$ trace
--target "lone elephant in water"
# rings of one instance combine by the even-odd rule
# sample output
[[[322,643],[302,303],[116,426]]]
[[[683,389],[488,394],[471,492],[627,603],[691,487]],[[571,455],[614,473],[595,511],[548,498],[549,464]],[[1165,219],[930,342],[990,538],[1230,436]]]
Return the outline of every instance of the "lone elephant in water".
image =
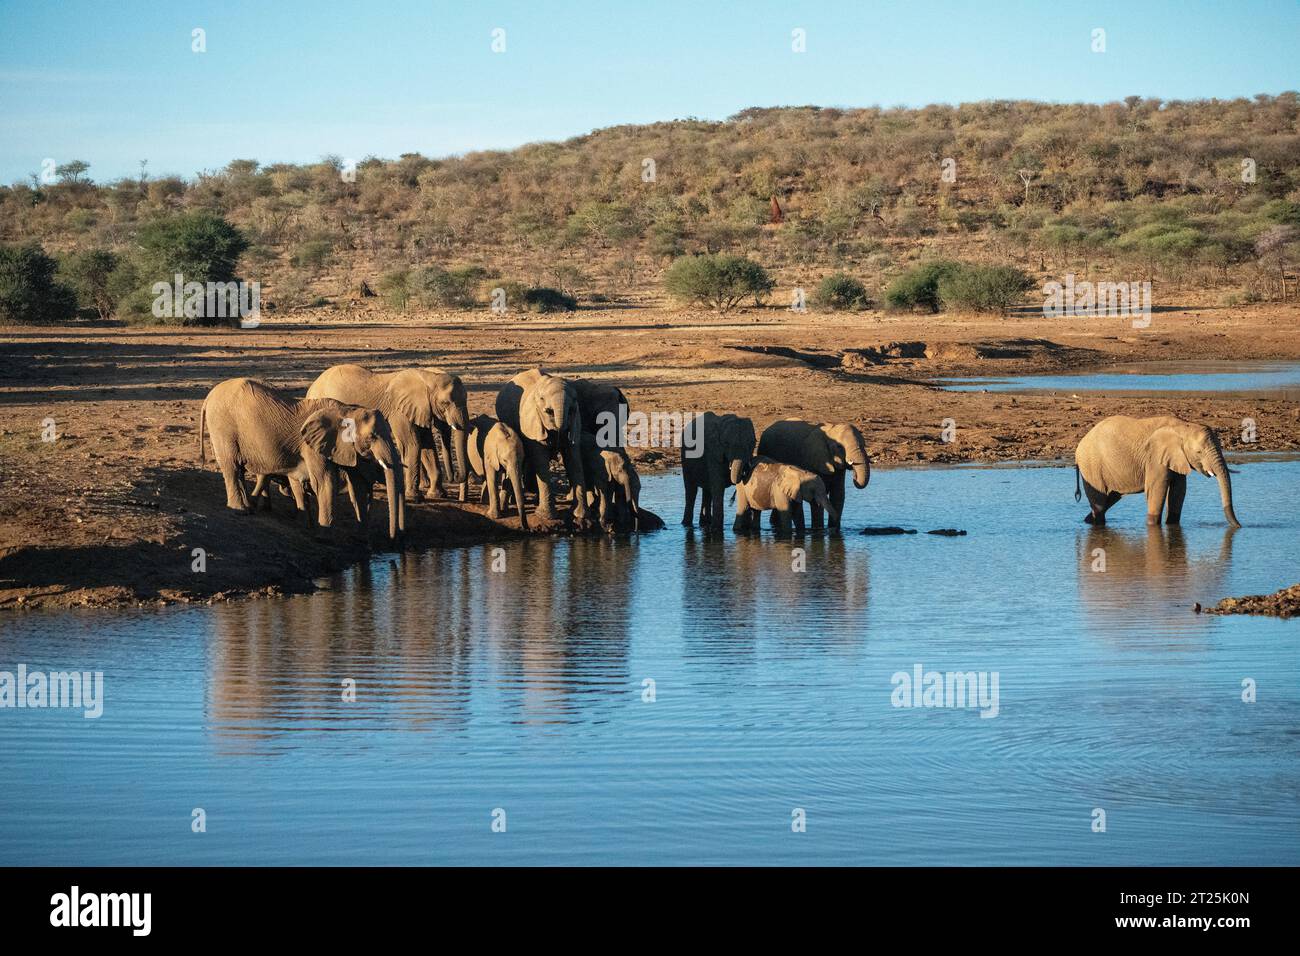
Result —
[[[581,439],[582,427],[576,389],[564,379],[535,368],[518,374],[498,392],[495,405],[498,419],[522,436],[529,474],[537,480],[538,504],[535,514],[542,521],[555,519],[550,462],[553,457],[560,456],[564,463],[574,502],[573,518],[581,526],[587,519],[586,486],[581,458]]]
[[[377,410],[346,405],[332,399],[294,399],[281,394],[258,380],[239,378],[220,383],[210,391],[201,408],[198,429],[200,462],[205,460],[203,437],[206,426],[225,482],[228,508],[251,512],[251,500],[241,478],[244,470],[259,476],[283,476],[287,478],[299,510],[305,512],[304,483],[309,483],[317,498],[318,521],[321,527],[332,526],[335,490],[339,469],[356,467],[362,458],[371,458],[384,469],[389,508],[389,535],[396,538],[403,501],[401,489],[402,468],[386,418]]]
[[[759,455],[744,471],[741,481],[737,483],[736,502],[736,516],[733,529],[737,533],[750,530],[760,523],[761,512],[773,511],[778,532],[787,536],[793,529],[803,533],[802,502],[806,501],[825,510],[832,519],[838,517],[838,511],[830,501],[822,478],[810,471]]]
[[[851,470],[855,487],[863,490],[870,481],[870,463],[862,434],[857,427],[849,423],[812,423],[796,419],[787,419],[775,422],[762,432],[758,447],[759,454],[815,473],[823,479],[834,513],[828,516],[828,527],[834,529],[839,527],[844,504],[846,474]],[[822,507],[814,502],[811,506],[811,526],[814,531],[822,528]],[[798,508],[802,515],[802,504]]]
[[[1167,415],[1140,419],[1114,415],[1099,422],[1080,441],[1076,450],[1076,477],[1081,477],[1091,510],[1084,520],[1095,525],[1105,524],[1106,512],[1125,494],[1145,492],[1147,503],[1147,525],[1160,525],[1163,510],[1166,524],[1179,524],[1186,490],[1186,476],[1193,470],[1218,481],[1225,518],[1232,527],[1241,527],[1234,511],[1230,472],[1215,433],[1207,427]],[[1081,497],[1076,483],[1076,501]]]
[[[717,415],[710,411],[690,419],[683,431],[681,457],[685,496],[685,506],[681,524],[690,527],[693,522],[693,511],[697,493],[703,491],[700,515],[700,526],[721,532],[723,525],[723,502],[726,487],[740,482],[743,469],[753,460],[756,437],[752,420],[731,414]]]
[[[466,389],[458,376],[435,369],[409,369],[386,373],[375,373],[353,363],[330,367],[318,377],[308,390],[307,398],[331,398],[346,404],[378,409],[388,421],[404,467],[405,495],[413,500],[418,499],[422,461],[430,473],[430,492],[436,492],[443,473],[462,486],[461,500],[464,496],[468,418]],[[441,475],[434,454],[435,444],[433,437],[435,430],[440,440]],[[449,456],[453,450],[456,460],[454,468]]]

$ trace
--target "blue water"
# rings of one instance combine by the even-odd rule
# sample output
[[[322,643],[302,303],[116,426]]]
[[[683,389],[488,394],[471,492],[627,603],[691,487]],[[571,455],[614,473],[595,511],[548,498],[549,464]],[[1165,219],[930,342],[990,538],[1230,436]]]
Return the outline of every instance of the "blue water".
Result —
[[[489,546],[380,558],[311,597],[141,611],[12,615],[0,620],[0,669],[103,670],[107,703],[98,721],[69,710],[0,710],[0,864],[523,863],[1300,864],[1300,621],[1194,615],[1192,605],[1296,583],[1300,513],[1264,502],[1289,499],[1300,479],[1300,462],[1250,460],[1234,481],[1243,530],[1226,532],[1213,482],[1191,478],[1182,529],[1146,530],[1141,499],[1120,501],[1106,530],[1082,525],[1072,469],[1053,467],[878,469],[866,491],[850,490],[845,526],[962,527],[968,536],[805,538],[802,573],[790,542],[771,537],[713,540],[678,527],[630,540],[529,540],[505,545],[502,573]],[[998,716],[984,719],[977,708],[894,708],[892,675],[924,670],[998,672]],[[680,514],[680,478],[670,475],[645,479],[645,503],[671,519]],[[192,809],[206,811],[207,832],[191,833]],[[1257,703],[1241,701],[1245,678],[1257,682]],[[340,700],[345,678],[357,681],[356,702]],[[1094,808],[1106,811],[1106,832],[1092,832]],[[806,833],[791,831],[796,808],[806,813]],[[495,809],[505,810],[506,832],[491,831]]]
[[[1300,363],[1290,362],[1195,361],[1153,362],[1117,367],[1101,372],[937,380],[946,390],[1003,392],[1048,391],[1078,392],[1083,391],[1190,391],[1267,393],[1271,397],[1300,401]]]

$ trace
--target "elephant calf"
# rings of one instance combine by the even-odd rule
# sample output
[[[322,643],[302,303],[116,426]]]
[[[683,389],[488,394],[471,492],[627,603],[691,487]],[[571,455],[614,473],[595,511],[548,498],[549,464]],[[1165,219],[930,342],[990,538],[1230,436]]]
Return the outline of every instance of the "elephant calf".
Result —
[[[1147,503],[1147,525],[1160,525],[1163,510],[1167,524],[1179,524],[1186,490],[1186,476],[1193,470],[1218,481],[1224,514],[1230,526],[1241,527],[1235,515],[1229,470],[1217,437],[1211,429],[1170,416],[1137,419],[1126,416],[1110,416],[1093,427],[1078,444],[1076,451],[1076,502],[1081,497],[1077,482],[1080,476],[1091,507],[1084,520],[1095,525],[1105,525],[1106,512],[1125,494],[1145,492]]]
[[[402,506],[402,467],[385,416],[373,409],[349,406],[331,399],[297,400],[284,396],[257,380],[241,378],[221,382],[210,391],[199,412],[199,461],[205,461],[204,434],[206,426],[225,482],[228,508],[250,513],[252,502],[243,484],[242,471],[261,476],[284,476],[292,489],[298,509],[305,512],[304,483],[309,483],[317,498],[318,523],[323,527],[332,526],[335,489],[339,468],[355,468],[364,457],[378,463],[384,471],[389,505],[389,535],[396,538]]]
[[[835,510],[835,517],[829,517],[828,527],[838,529],[844,504],[846,474],[851,471],[855,488],[864,489],[870,481],[870,463],[862,434],[857,427],[849,423],[812,423],[796,419],[786,419],[773,423],[763,431],[758,447],[759,454],[812,472],[822,477]],[[814,504],[811,508],[813,530],[822,530],[822,509]],[[796,508],[802,516],[802,503]]]
[[[732,529],[738,533],[756,528],[763,511],[771,510],[775,514],[778,531],[783,535],[791,533],[792,517],[794,530],[803,533],[802,501],[820,507],[833,519],[838,517],[838,512],[830,501],[822,478],[810,471],[759,456],[745,471],[737,485],[736,500],[736,518]]]
[[[601,448],[595,435],[584,431],[582,438],[583,471],[588,483],[589,504],[597,505],[600,525],[639,530],[640,520],[639,496],[641,487],[639,477],[631,460],[623,448]]]
[[[498,519],[501,515],[503,497],[506,491],[505,480],[509,481],[518,512],[521,529],[528,530],[524,501],[525,447],[517,431],[487,415],[479,415],[471,421],[468,453],[471,470],[483,481],[482,497],[487,501],[489,518]]]

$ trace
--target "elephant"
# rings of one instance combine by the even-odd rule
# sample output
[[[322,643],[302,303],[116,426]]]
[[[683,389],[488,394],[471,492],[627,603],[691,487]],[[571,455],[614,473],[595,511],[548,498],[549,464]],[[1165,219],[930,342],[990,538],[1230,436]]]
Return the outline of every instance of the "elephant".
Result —
[[[1079,443],[1076,450],[1076,502],[1081,498],[1078,482],[1081,476],[1091,509],[1084,521],[1104,526],[1107,511],[1124,495],[1144,491],[1147,499],[1147,525],[1159,525],[1164,510],[1166,524],[1179,524],[1186,490],[1186,476],[1193,470],[1218,481],[1224,515],[1231,527],[1240,527],[1233,505],[1230,471],[1215,433],[1207,427],[1167,415],[1140,419],[1125,416],[1111,416],[1096,424]]]
[[[528,526],[524,502],[524,475],[526,468],[524,441],[515,430],[487,415],[479,415],[470,421],[469,461],[471,470],[484,482],[482,496],[489,504],[488,516],[497,520],[501,515],[506,479],[513,491],[521,528],[527,530]]]
[[[684,429],[681,453],[682,472],[685,489],[685,507],[681,524],[690,527],[697,491],[704,490],[700,519],[700,525],[719,532],[723,525],[723,500],[726,487],[740,482],[742,470],[753,459],[756,437],[752,420],[731,414],[717,415],[709,411],[692,418]]]
[[[595,435],[601,439],[601,448],[621,448],[623,444],[621,428],[626,423],[630,407],[625,395],[618,387],[586,379],[572,379],[571,383],[576,391],[583,431]],[[611,434],[605,429],[614,428],[612,434],[613,440],[608,440]]]
[[[527,474],[536,479],[538,494],[537,518],[544,521],[554,520],[550,461],[558,453],[564,463],[574,502],[573,519],[581,526],[587,521],[586,486],[581,458],[581,417],[575,387],[564,379],[534,368],[518,374],[498,392],[495,408],[498,419],[522,436],[527,464]]]
[[[829,529],[838,529],[844,504],[846,473],[851,469],[855,488],[864,489],[870,481],[870,462],[860,430],[850,423],[812,423],[796,419],[787,419],[774,423],[764,430],[758,443],[758,454],[810,471],[822,477],[836,514],[827,521]],[[811,507],[811,526],[814,531],[822,529],[822,508],[814,503]],[[798,508],[802,516],[802,504],[797,504]]]
[[[206,461],[203,438],[206,425],[226,485],[227,507],[249,514],[252,501],[242,482],[243,469],[257,476],[283,476],[288,480],[299,510],[306,513],[303,483],[309,482],[317,498],[318,523],[322,527],[332,526],[335,490],[339,469],[357,467],[361,459],[371,459],[384,469],[389,508],[389,537],[396,538],[404,505],[401,462],[387,421],[381,412],[328,399],[293,400],[255,379],[237,378],[221,382],[210,391],[201,406],[198,427],[200,461]]]
[[[636,469],[623,448],[603,448],[594,434],[584,432],[582,436],[582,450],[584,474],[588,482],[589,504],[595,502],[598,506],[599,523],[603,526],[639,530],[641,515],[639,500],[641,485]]]
[[[823,509],[830,518],[838,518],[838,511],[830,501],[825,484],[821,477],[813,472],[760,455],[744,468],[736,492],[736,515],[733,530],[738,533],[748,531],[757,524],[762,511],[772,510],[776,517],[776,525],[780,534],[787,535],[791,532],[792,516],[794,530],[803,533],[802,501],[806,501]]]
[[[431,476],[430,493],[435,494],[441,481],[437,463],[440,456],[445,473],[461,485],[460,498],[465,500],[467,476],[465,472],[468,419],[466,389],[459,377],[439,370],[409,369],[386,373],[375,373],[353,363],[330,367],[314,381],[307,392],[307,398],[333,398],[346,404],[378,409],[389,422],[404,468],[406,498],[418,500],[422,464]],[[454,450],[457,465],[454,469],[449,457],[449,450]],[[435,457],[435,430],[440,441]]]

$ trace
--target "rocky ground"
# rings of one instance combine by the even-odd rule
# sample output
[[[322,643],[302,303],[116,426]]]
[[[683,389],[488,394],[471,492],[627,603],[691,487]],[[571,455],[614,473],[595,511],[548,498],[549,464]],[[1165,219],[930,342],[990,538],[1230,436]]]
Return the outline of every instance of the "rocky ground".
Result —
[[[0,608],[147,603],[308,590],[315,579],[366,554],[366,536],[345,514],[327,543],[295,524],[282,498],[278,513],[243,516],[227,511],[216,466],[199,464],[195,429],[199,406],[209,387],[226,378],[250,375],[282,388],[303,389],[327,366],[352,361],[378,370],[428,364],[458,371],[469,388],[471,414],[491,410],[497,388],[520,370],[537,364],[554,372],[616,381],[640,411],[733,411],[753,417],[758,428],[780,417],[854,421],[864,431],[875,464],[1069,458],[1086,429],[1107,414],[1176,414],[1215,426],[1229,451],[1300,451],[1300,407],[1280,397],[1207,393],[1117,394],[947,392],[929,384],[933,378],[1085,370],[1122,362],[1221,359],[1300,359],[1300,308],[1191,307],[1157,312],[1147,329],[1134,329],[1129,318],[1047,320],[1036,314],[1009,318],[796,313],[768,308],[724,316],[647,307],[580,311],[563,317],[500,318],[478,313],[407,315],[325,309],[264,321],[257,330],[131,329],[118,327],[0,328],[6,361],[0,367]],[[408,507],[409,545],[467,542],[520,533],[514,519],[492,522],[475,506],[446,501]],[[634,452],[643,472],[676,465],[676,451],[650,448]],[[382,548],[382,502],[376,510],[372,544]],[[1257,422],[1257,442],[1242,442],[1244,418]],[[204,549],[206,571],[193,571],[195,548]],[[955,426],[955,441],[944,441],[945,419]]]

